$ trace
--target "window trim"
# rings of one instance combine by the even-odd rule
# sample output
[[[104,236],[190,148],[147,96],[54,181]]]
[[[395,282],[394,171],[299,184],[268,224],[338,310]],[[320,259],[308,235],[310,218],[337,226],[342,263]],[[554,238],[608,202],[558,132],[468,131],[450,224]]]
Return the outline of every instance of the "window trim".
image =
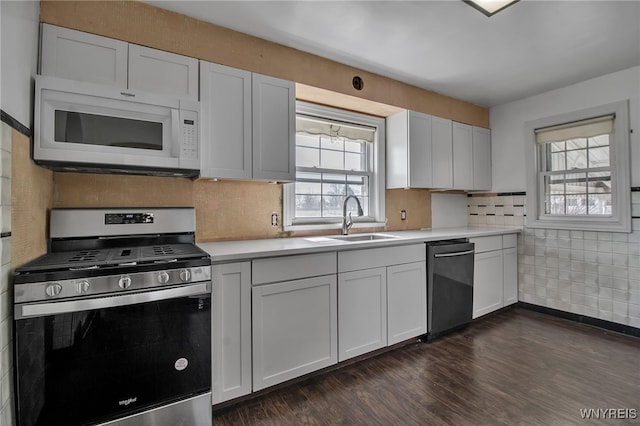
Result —
[[[370,186],[370,205],[369,216],[365,218],[353,217],[354,228],[380,227],[385,226],[386,215],[385,206],[385,118],[377,117],[327,106],[319,105],[301,101],[296,101],[296,113],[363,125],[376,128],[376,139],[371,145],[372,157],[372,176]],[[285,231],[317,230],[330,229],[339,229],[342,224],[342,218],[327,218],[320,220],[313,218],[300,218],[294,221],[295,209],[295,182],[286,184],[283,188],[283,227]]]
[[[527,169],[527,213],[526,226],[533,228],[541,228],[598,231],[619,232],[631,232],[630,172],[629,127],[629,115],[628,100],[539,119],[525,123],[525,134]],[[615,113],[614,130],[610,138],[610,161],[613,185],[612,190],[612,197],[613,215],[609,217],[578,216],[554,217],[545,216],[542,210],[543,204],[541,198],[542,190],[541,176],[542,150],[536,140],[535,130],[562,124],[581,121],[594,117],[602,116]]]

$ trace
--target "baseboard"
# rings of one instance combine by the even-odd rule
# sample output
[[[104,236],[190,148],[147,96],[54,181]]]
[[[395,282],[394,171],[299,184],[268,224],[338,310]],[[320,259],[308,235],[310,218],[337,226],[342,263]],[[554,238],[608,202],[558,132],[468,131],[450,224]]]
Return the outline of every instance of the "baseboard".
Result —
[[[550,315],[596,327],[623,334],[636,337],[640,337],[640,328],[630,326],[596,318],[573,313],[524,302],[518,302],[516,306],[525,309]]]

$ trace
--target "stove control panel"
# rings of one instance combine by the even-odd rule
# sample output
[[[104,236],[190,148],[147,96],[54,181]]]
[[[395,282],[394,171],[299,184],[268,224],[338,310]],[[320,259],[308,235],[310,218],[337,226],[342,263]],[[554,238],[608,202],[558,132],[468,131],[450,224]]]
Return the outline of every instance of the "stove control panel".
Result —
[[[108,213],[104,215],[104,220],[105,225],[111,225],[134,224],[150,224],[154,223],[154,213]]]
[[[56,299],[55,300],[113,294],[125,291],[134,291],[151,290],[160,287],[207,281],[211,281],[211,265],[155,271],[92,277],[54,281],[30,283],[26,283],[14,286],[15,298],[15,303],[22,303]]]

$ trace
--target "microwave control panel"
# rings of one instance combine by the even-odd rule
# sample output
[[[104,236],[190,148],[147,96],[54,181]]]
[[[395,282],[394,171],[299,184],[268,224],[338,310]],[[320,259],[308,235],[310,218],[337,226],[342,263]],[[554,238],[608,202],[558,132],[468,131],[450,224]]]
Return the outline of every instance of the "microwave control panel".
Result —
[[[198,134],[197,121],[198,115],[196,111],[181,110],[180,116],[183,138],[180,157],[183,159],[195,160],[199,159],[198,151],[199,147],[198,140]]]

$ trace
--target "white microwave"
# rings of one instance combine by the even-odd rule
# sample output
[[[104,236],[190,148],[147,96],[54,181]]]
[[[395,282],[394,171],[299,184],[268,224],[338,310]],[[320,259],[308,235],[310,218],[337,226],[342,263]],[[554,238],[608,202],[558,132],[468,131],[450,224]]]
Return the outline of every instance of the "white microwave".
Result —
[[[200,108],[199,102],[134,90],[123,90],[115,87],[39,75],[36,78],[34,124],[33,158],[36,163],[55,170],[106,173],[121,173],[192,177],[199,175],[200,163],[199,126]]]

